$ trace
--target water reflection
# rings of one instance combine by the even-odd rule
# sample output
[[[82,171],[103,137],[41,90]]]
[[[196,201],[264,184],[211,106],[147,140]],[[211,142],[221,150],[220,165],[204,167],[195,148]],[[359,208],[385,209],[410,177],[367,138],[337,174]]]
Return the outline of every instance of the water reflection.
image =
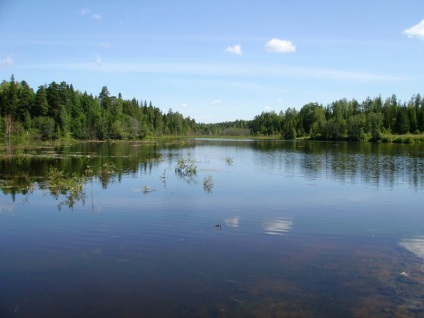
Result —
[[[230,217],[232,218],[228,218],[224,219],[224,221],[226,225],[227,226],[237,228],[239,227],[240,219],[240,217]]]
[[[11,213],[15,210],[15,206],[10,204],[11,205],[5,205],[1,203],[0,204],[0,214],[5,213]]]
[[[381,185],[393,187],[398,183],[407,183],[416,188],[424,188],[424,145],[383,144],[365,143],[354,143],[342,142],[338,143],[326,142],[279,142],[259,142],[251,143],[251,147],[261,154],[256,157],[258,165],[280,167],[290,173],[298,171],[306,178],[310,180],[317,180],[323,177],[343,182],[355,183],[366,182],[377,186]]]
[[[266,234],[275,235],[281,235],[285,234],[291,230],[293,226],[293,222],[291,219],[283,218],[275,218],[268,220],[263,223],[262,226],[263,229]]]
[[[401,184],[407,184],[416,189],[424,189],[424,145],[414,145],[358,143],[299,142],[232,140],[186,140],[181,143],[145,144],[123,143],[82,143],[69,146],[31,147],[9,152],[0,158],[0,188],[4,195],[11,196],[14,201],[17,194],[31,195],[36,184],[42,185],[52,166],[67,175],[85,176],[88,168],[92,173],[94,180],[99,181],[103,189],[116,182],[121,183],[122,177],[130,175],[136,177],[141,173],[150,175],[157,173],[156,168],[160,166],[163,158],[170,169],[176,168],[174,174],[191,186],[196,186],[198,179],[197,172],[198,160],[204,161],[204,157],[196,157],[196,152],[205,148],[209,152],[221,151],[226,163],[231,162],[231,169],[239,167],[232,162],[235,157],[238,162],[248,163],[261,171],[277,175],[300,176],[305,179],[313,181],[329,179],[341,183],[367,183],[377,186],[384,185],[392,188]],[[203,191],[211,195],[214,185],[214,193],[220,189],[215,180],[215,176],[203,179]],[[158,176],[166,189],[168,176],[165,169],[162,176]],[[72,198],[65,198],[65,205],[73,205],[76,201]],[[82,201],[83,197],[73,196]]]
[[[176,145],[153,145],[103,144],[63,149],[61,158],[43,158],[23,160],[0,160],[0,188],[7,197],[11,192],[32,195],[33,201],[28,204],[9,204],[0,196],[0,258],[0,316],[30,316],[57,317],[75,304],[82,304],[72,309],[78,317],[109,316],[155,316],[242,317],[246,316],[305,317],[414,317],[424,312],[422,278],[414,255],[397,244],[424,258],[424,236],[413,237],[410,233],[423,234],[420,226],[423,222],[421,193],[414,193],[404,185],[411,177],[419,187],[423,178],[422,155],[414,145],[406,153],[396,146],[292,142],[208,141],[186,142],[186,149]],[[174,168],[181,157],[186,159],[180,170],[185,173],[186,167],[213,192],[185,180]],[[68,200],[66,191],[74,187],[96,213],[80,213],[88,209]],[[51,213],[57,203],[49,204],[46,199],[62,201],[73,206],[76,213]],[[370,189],[367,185],[384,183],[397,187],[396,198],[390,188]],[[57,187],[49,187],[48,172],[52,167],[50,179],[57,175]],[[131,312],[121,313],[128,304]],[[83,183],[72,183],[72,176]],[[320,180],[311,187],[309,180]],[[187,160],[189,150],[194,161]],[[227,158],[236,158],[230,166]],[[347,185],[358,181],[359,187]],[[87,309],[87,298],[93,305]],[[28,171],[18,177],[18,171]],[[401,228],[401,234],[392,230]],[[409,166],[415,162],[415,170]]]
[[[424,236],[420,236],[410,239],[404,239],[400,241],[399,245],[403,247],[417,256],[424,259]]]

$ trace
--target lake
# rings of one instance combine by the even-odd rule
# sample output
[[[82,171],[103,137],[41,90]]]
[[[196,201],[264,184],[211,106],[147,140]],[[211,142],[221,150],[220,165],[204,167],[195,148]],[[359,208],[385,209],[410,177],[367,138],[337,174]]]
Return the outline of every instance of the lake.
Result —
[[[424,317],[424,145],[355,143],[263,141],[220,139],[188,139],[181,141],[146,144],[137,142],[81,143],[65,146],[31,146],[17,149],[1,148],[0,168],[0,317]],[[53,187],[52,172],[80,183],[77,191]]]

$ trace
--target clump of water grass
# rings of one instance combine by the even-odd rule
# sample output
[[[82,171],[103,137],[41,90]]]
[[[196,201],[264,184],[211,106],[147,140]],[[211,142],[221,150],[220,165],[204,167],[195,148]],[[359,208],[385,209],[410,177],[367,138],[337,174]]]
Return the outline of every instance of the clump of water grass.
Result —
[[[30,177],[28,172],[18,172],[17,176],[17,180],[21,188],[22,187],[27,188],[27,189],[35,187],[34,186],[34,184]]]
[[[158,162],[163,161],[162,154],[154,154],[152,155],[145,160],[148,162]]]
[[[115,163],[109,162],[105,162],[107,163],[104,163],[98,172],[98,176],[101,182],[102,186],[102,187],[106,189],[107,185],[111,179],[114,173],[116,172],[117,168]]]
[[[94,173],[90,166],[87,166],[87,167],[84,171],[85,176],[88,178],[89,178],[93,177]]]
[[[234,160],[233,158],[227,156],[225,159],[225,163],[228,165],[232,165]]]
[[[49,191],[57,199],[60,195],[64,195],[67,198],[57,206],[59,209],[65,205],[72,209],[76,201],[84,201],[85,197],[84,186],[83,188],[84,179],[78,176],[74,173],[70,176],[65,175],[64,172],[55,167],[50,167],[47,178]]]
[[[214,186],[214,182],[212,178],[212,176],[208,175],[208,176],[204,178],[203,183],[203,188],[206,193],[211,193]]]
[[[117,168],[115,163],[109,162],[107,162],[103,164],[99,172],[100,175],[103,176],[109,176],[115,173],[115,172]]]
[[[0,179],[0,187],[3,191],[4,192],[9,192],[4,190],[9,189],[10,189],[14,191],[19,191],[23,193],[27,193],[29,189],[31,192],[34,188],[34,183],[31,179],[28,172],[18,172],[16,176],[12,177],[10,177],[5,180]]]
[[[54,167],[50,167],[48,175],[48,186],[50,190],[54,193],[66,194],[66,192],[70,192],[72,194],[76,194],[82,192],[83,188],[83,178],[79,177],[74,173],[70,177],[66,176],[62,171]]]
[[[179,176],[183,177],[187,177],[196,176],[197,174],[197,166],[195,161],[190,157],[186,159],[182,157],[180,157],[177,162],[177,167],[176,165],[175,171]]]
[[[150,193],[151,192],[155,191],[155,189],[147,186],[145,185],[142,190],[143,193],[146,194]]]

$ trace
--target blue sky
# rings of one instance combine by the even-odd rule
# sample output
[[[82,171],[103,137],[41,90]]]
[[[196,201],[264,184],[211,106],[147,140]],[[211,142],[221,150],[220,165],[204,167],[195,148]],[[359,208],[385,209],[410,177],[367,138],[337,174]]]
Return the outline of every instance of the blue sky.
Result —
[[[112,95],[122,94],[125,99],[135,98],[150,101],[165,112],[171,108],[200,122],[208,123],[252,118],[264,111],[285,111],[289,106],[298,109],[311,101],[325,105],[342,98],[362,100],[380,95],[385,98],[395,94],[403,101],[407,101],[416,93],[424,94],[424,2],[420,0],[358,0],[354,1],[306,0],[225,0],[203,1],[199,0],[85,1],[48,1],[0,0],[0,80],[9,80],[13,73],[17,81],[26,80],[35,90],[41,85],[65,81],[76,89],[97,95],[105,85]]]

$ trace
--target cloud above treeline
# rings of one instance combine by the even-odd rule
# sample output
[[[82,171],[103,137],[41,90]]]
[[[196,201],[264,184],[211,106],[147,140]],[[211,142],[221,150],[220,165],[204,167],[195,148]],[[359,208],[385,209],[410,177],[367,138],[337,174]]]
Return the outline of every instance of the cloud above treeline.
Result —
[[[91,13],[91,10],[86,8],[84,8],[80,10],[80,14],[83,16],[90,15],[92,19],[97,20],[101,20],[102,18],[101,14],[97,13]]]
[[[291,41],[279,39],[278,38],[274,38],[270,40],[265,44],[265,49],[267,52],[276,53],[291,53],[296,52],[296,47]],[[228,46],[225,51],[232,54],[238,55],[242,55],[243,53],[241,46],[241,45],[237,44],[232,46]]]
[[[215,105],[222,104],[222,100],[220,99],[216,99],[210,102],[211,105]]]
[[[404,30],[404,32],[402,32],[410,38],[416,38],[424,40],[424,19],[417,24],[408,29]]]
[[[265,47],[266,51],[276,53],[289,53],[296,52],[296,48],[294,44],[291,41],[278,39],[277,38],[273,38],[265,44]]]
[[[0,58],[0,66],[3,66],[10,65],[14,64],[15,61],[13,57],[9,55],[10,56],[3,57],[5,58]]]
[[[242,55],[242,50],[241,46],[237,44],[237,45],[227,47],[226,50],[226,52],[237,55]]]
[[[96,58],[96,64],[100,66],[102,63],[101,56],[97,55]]]

